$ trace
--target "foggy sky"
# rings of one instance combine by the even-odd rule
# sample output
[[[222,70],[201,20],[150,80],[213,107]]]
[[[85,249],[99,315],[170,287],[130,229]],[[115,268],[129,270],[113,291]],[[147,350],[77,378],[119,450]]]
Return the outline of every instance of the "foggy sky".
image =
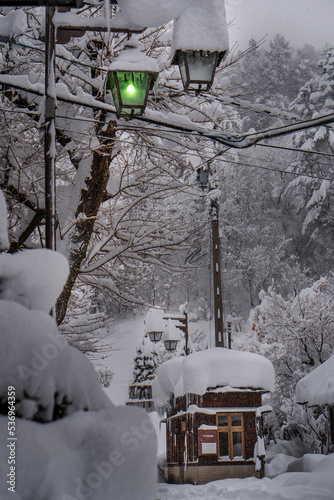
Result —
[[[234,26],[229,29],[231,47],[235,41],[239,41],[239,48],[246,49],[249,41],[252,36],[257,40],[268,34],[267,40],[271,40],[278,33],[282,34],[294,47],[301,47],[307,43],[309,43],[319,50],[327,45],[334,44],[334,0],[225,0],[227,16],[228,21],[234,19]]]

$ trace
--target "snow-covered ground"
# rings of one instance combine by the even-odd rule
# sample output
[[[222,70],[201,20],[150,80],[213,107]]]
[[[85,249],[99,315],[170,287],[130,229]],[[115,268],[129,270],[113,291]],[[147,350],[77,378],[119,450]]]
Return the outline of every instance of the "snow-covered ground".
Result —
[[[308,451],[299,440],[295,440],[290,442],[282,441],[275,445],[271,445],[267,451],[266,478],[260,479],[252,478],[215,481],[204,485],[178,485],[163,483],[158,484],[156,496],[157,500],[225,500],[229,499],[242,500],[334,500],[334,454],[327,456],[304,453]],[[106,368],[115,373],[110,386],[104,390],[115,404],[124,404],[128,395],[128,385],[132,378],[133,362],[136,346],[142,339],[144,332],[144,315],[137,314],[118,319],[111,323],[109,339],[113,349],[110,356],[95,363],[97,368]],[[165,425],[161,426],[160,433],[157,413],[151,415],[158,434],[158,447],[160,459],[163,459],[165,448]],[[190,325],[191,330],[196,331],[210,328],[210,322],[200,321]]]
[[[334,455],[329,456],[304,454],[307,450],[297,438],[291,442],[280,441],[277,445],[271,445],[267,453],[266,478],[260,480],[255,478],[222,480],[209,483],[205,485],[179,485],[158,483],[156,500],[225,500],[229,499],[244,500],[327,500],[334,499]],[[104,390],[115,404],[124,404],[128,396],[128,385],[132,378],[133,362],[136,347],[142,339],[144,332],[144,315],[139,314],[117,319],[110,323],[110,335],[104,339],[104,343],[110,342],[112,346],[111,355],[95,362],[96,368],[109,369],[114,373],[111,385]],[[161,460],[165,451],[165,425],[161,426],[160,433],[157,413],[151,415],[158,434],[158,448]],[[210,322],[200,321],[190,325],[190,329],[194,331],[210,329]]]
[[[133,364],[136,348],[142,339],[144,332],[144,315],[136,313],[107,322],[109,334],[103,336],[102,345],[110,344],[111,350],[105,353],[106,358],[96,360],[94,363],[97,370],[109,370],[113,373],[113,377],[110,386],[105,388],[106,393],[113,403],[117,405],[124,404],[128,398],[128,390],[129,384],[133,375]]]

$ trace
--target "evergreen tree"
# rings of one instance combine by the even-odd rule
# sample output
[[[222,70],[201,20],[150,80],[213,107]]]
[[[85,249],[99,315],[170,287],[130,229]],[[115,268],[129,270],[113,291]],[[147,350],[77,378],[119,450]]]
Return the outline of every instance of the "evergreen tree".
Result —
[[[148,382],[148,386],[154,378],[155,374],[158,364],[158,355],[153,344],[150,340],[148,336],[145,336],[142,341],[140,345],[136,348],[136,354],[134,359],[133,384],[136,384],[144,382]]]

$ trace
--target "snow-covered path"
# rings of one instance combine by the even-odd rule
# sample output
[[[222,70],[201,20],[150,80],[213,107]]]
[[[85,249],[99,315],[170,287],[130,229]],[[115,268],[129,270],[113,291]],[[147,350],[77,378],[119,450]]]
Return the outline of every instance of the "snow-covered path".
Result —
[[[158,484],[157,500],[228,500],[232,499],[237,500],[334,500],[334,455],[330,455],[321,459],[311,472],[297,472],[285,473],[273,479],[264,478],[260,480],[255,478],[239,479],[232,479],[212,482],[205,485],[194,486],[192,485],[180,485]]]
[[[110,386],[105,389],[108,396],[114,404],[119,405],[124,404],[128,397],[128,387],[132,377],[133,365],[133,361],[137,345],[142,339],[144,332],[144,316],[139,314],[129,316],[125,318],[110,321],[109,326],[110,333],[107,337],[103,339],[103,344],[110,344],[112,349],[110,356],[107,357],[94,363],[97,369],[108,369],[114,373]]]

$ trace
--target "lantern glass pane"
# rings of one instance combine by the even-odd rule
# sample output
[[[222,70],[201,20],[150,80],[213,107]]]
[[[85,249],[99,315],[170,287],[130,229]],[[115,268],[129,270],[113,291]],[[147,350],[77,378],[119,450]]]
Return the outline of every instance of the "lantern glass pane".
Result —
[[[175,350],[177,345],[177,341],[173,340],[167,340],[169,341],[165,341],[165,346],[166,350]]]
[[[161,340],[162,334],[164,332],[149,332],[149,336],[151,341],[154,342],[159,342]]]
[[[181,77],[184,88],[187,88],[188,84],[187,67],[186,69],[185,57],[184,52],[180,51],[179,50],[178,57],[178,63]]]
[[[109,86],[110,91],[112,95],[112,97],[117,111],[119,109],[120,105],[117,89],[116,81],[114,73],[110,73]]]
[[[136,108],[141,110],[141,108],[145,105],[146,97],[148,91],[149,79],[149,73],[143,72],[117,72],[117,75],[121,97],[122,105],[129,107],[128,113],[131,113],[132,108],[136,114]]]
[[[187,51],[186,54],[188,63],[190,82],[201,82],[204,84],[210,84],[213,80],[217,56],[216,52],[198,51]]]

